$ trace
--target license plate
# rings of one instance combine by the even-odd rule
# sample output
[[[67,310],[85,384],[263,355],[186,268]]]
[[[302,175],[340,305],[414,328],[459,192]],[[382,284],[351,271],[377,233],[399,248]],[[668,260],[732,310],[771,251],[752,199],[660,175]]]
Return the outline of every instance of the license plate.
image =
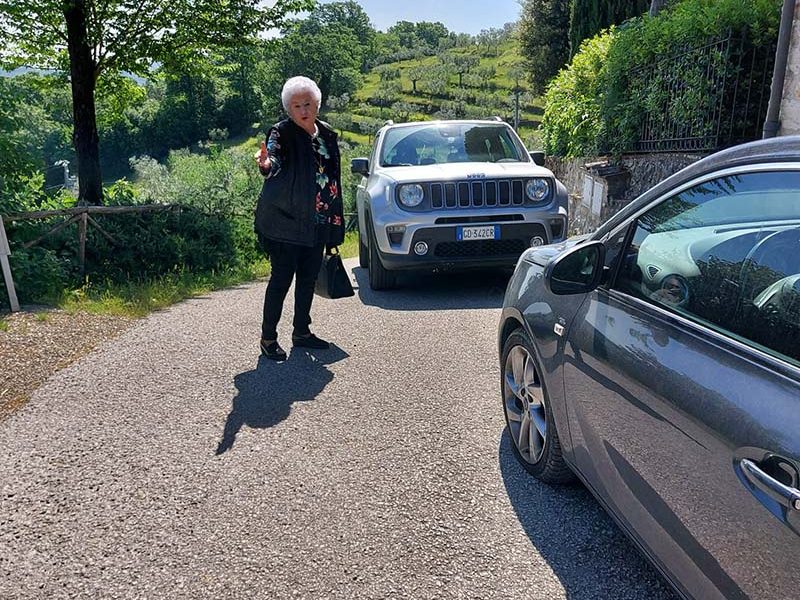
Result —
[[[477,226],[475,227],[457,227],[456,236],[458,241],[481,240],[492,240],[500,238],[500,226]]]

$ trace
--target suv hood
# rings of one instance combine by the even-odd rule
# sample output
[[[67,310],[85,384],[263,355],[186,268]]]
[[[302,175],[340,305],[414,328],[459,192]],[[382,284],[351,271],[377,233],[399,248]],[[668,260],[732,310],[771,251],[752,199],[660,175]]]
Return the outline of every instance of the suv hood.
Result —
[[[553,174],[549,169],[539,166],[532,162],[510,162],[498,163],[476,162],[461,162],[455,163],[438,164],[402,167],[380,167],[380,174],[399,183],[439,181],[473,180],[506,178],[539,177],[552,178]]]

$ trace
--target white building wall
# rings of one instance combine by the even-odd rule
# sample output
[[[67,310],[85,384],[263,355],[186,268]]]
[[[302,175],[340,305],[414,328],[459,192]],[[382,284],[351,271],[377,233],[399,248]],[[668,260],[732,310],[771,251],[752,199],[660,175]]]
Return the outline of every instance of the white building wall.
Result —
[[[779,135],[787,135],[800,134],[800,0],[795,3],[795,9],[789,53],[780,112],[780,124]]]

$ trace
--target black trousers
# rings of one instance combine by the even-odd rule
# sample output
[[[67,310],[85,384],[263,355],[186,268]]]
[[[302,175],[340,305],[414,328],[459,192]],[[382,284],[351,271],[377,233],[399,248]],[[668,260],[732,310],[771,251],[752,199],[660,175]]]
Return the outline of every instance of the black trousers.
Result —
[[[263,312],[262,329],[262,340],[277,340],[277,325],[280,319],[285,299],[294,277],[295,279],[295,297],[293,327],[295,336],[308,334],[311,321],[310,312],[314,294],[315,283],[322,263],[324,244],[311,247],[271,240],[261,240],[269,254],[271,265],[271,275],[266,289]]]

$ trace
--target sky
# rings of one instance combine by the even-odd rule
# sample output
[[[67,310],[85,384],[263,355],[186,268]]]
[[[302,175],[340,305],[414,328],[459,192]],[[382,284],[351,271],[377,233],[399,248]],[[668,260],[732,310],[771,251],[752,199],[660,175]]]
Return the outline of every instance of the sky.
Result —
[[[519,20],[520,6],[518,0],[389,0],[356,0],[368,15],[374,28],[383,31],[397,22],[403,20],[414,22],[423,21],[442,22],[450,32],[476,34],[484,29],[501,27],[506,23]]]

